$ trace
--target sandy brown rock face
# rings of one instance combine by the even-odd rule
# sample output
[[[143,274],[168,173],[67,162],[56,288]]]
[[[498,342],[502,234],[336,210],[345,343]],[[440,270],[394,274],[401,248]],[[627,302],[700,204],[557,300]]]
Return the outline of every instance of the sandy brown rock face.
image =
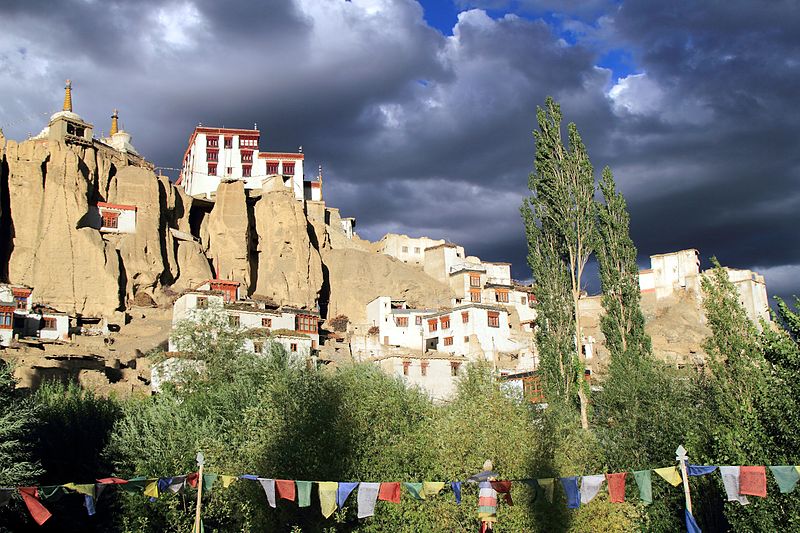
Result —
[[[309,234],[308,222],[303,210],[303,204],[297,201],[288,189],[269,190],[266,186],[261,197],[256,203],[254,210],[257,245],[255,260],[257,264],[257,274],[254,292],[271,298],[277,303],[301,306],[307,308],[314,308],[318,300],[323,283],[322,262],[318,251],[312,244]]]
[[[217,189],[215,205],[208,219],[207,225],[204,229],[203,241],[207,244],[207,256],[211,259],[216,270],[217,277],[241,282],[245,287],[249,287],[251,277],[249,255],[250,224],[243,181],[221,183]]]
[[[13,222],[13,239],[9,264],[9,281],[33,286],[33,301],[47,304],[64,312],[94,316],[110,314],[120,307],[119,265],[116,251],[107,247],[97,231],[84,226],[89,208],[89,199],[93,194],[91,168],[68,146],[53,142],[39,142],[29,141],[9,149],[6,155],[9,171],[8,179],[10,206]],[[90,156],[86,159],[93,159],[94,151],[87,150]]]
[[[449,305],[454,295],[449,287],[426,275],[422,271],[383,254],[369,253],[353,249],[323,250],[323,260],[329,272],[330,288],[330,302],[328,308],[328,316],[347,315],[353,323],[363,323],[366,319],[366,304],[378,296],[390,296],[394,298],[407,300],[410,306],[434,309]]]

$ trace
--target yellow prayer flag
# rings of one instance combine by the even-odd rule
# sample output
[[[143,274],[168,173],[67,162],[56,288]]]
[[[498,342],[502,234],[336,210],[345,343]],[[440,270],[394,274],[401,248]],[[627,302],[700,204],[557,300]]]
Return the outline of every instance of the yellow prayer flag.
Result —
[[[682,483],[682,479],[680,474],[676,466],[666,467],[653,470],[674,487]]]
[[[222,482],[223,488],[228,488],[237,478],[236,476],[226,475],[221,475],[220,477]]]
[[[422,491],[425,496],[433,496],[437,495],[444,488],[445,482],[423,482],[423,489]]]
[[[155,498],[159,498],[158,485],[157,480],[149,480],[148,484],[145,487],[144,491],[144,495]]]
[[[68,483],[63,485],[63,487],[76,492],[94,497],[95,495],[95,484],[82,484]]]
[[[322,514],[325,518],[329,518],[337,508],[336,497],[338,486],[338,482],[318,482],[318,488]]]
[[[798,472],[800,475],[800,466],[795,466],[795,468]]]
[[[537,479],[537,482],[542,490],[543,490],[548,501],[552,504],[553,498],[554,482],[554,478],[544,478],[540,479]]]

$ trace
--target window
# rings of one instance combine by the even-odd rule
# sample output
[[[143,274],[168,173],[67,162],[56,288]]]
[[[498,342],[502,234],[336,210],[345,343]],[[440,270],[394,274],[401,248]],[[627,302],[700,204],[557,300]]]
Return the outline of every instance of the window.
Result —
[[[252,163],[253,159],[253,152],[251,151],[242,151],[241,154],[241,161],[243,162]]]
[[[508,303],[509,301],[509,295],[508,291],[500,290],[496,290],[495,293],[496,301],[499,302],[504,303]]]
[[[419,247],[415,247],[414,249],[414,253],[417,254],[421,253],[420,252],[420,248]]]
[[[227,171],[226,175],[229,176],[232,174],[232,167],[227,167]]]
[[[470,337],[466,336],[464,338],[464,343],[467,344],[469,343],[469,338]]]
[[[471,274],[470,277],[470,286],[473,287],[479,287],[481,286],[480,279],[480,275],[475,274]]]
[[[438,327],[438,321],[435,319],[430,319],[432,320],[428,320],[429,331],[432,332],[437,331]]]
[[[384,336],[384,340],[383,344],[386,345],[390,344],[389,343],[389,338],[388,336]]]
[[[229,324],[234,327],[238,327],[240,324],[240,319],[239,315],[230,315],[229,318]]]
[[[232,147],[232,137],[225,137],[224,140],[224,148],[231,149]]]
[[[251,175],[251,166],[249,165],[243,165],[242,168],[242,176],[245,177],[250,177]]]
[[[442,330],[451,328],[450,327],[450,319],[449,315],[440,318],[441,326]]]
[[[447,346],[452,346],[453,344],[453,337],[445,337],[444,340],[444,345]]]
[[[460,362],[452,362],[450,363],[451,367],[451,376],[457,376],[460,368],[461,364]]]
[[[396,326],[401,327],[407,327],[408,325],[408,317],[395,317]]]
[[[488,326],[491,327],[499,328],[499,312],[495,312],[489,311],[488,314]]]
[[[297,331],[308,333],[317,333],[318,329],[317,327],[318,319],[315,317],[307,315],[298,315],[296,318],[296,327]]]
[[[408,248],[407,246],[403,246],[402,248],[402,252],[404,253],[408,253]]]
[[[13,319],[13,312],[8,308],[2,312],[0,312],[0,328],[5,329],[12,329]]]
[[[197,297],[196,303],[196,307],[200,309],[206,309],[208,306],[208,301],[207,297]]]
[[[526,305],[527,301],[526,297],[524,296],[522,296],[521,299],[521,303],[522,305]]]
[[[481,295],[480,290],[470,290],[470,301],[476,303],[480,303],[481,301]]]
[[[422,317],[420,316],[416,316],[415,319],[415,325],[422,325]]]
[[[219,141],[218,137],[208,137],[206,138],[207,142],[207,147],[218,147],[219,143]]]
[[[411,362],[409,361],[403,361],[403,374],[404,376],[408,376],[409,374],[409,369]]]
[[[239,140],[239,147],[253,147],[257,146],[257,140],[256,138],[248,137],[240,137]]]
[[[429,362],[425,361],[420,362],[421,376],[427,376],[427,371],[429,364]]]
[[[27,307],[27,296],[15,296],[16,308],[19,309],[26,309]]]
[[[207,161],[211,161],[215,162],[218,161],[218,151],[216,150],[210,150],[206,151]]]
[[[118,228],[118,224],[119,212],[114,212],[104,211],[102,214],[102,227],[107,228]]]
[[[263,318],[262,317],[261,322],[262,327],[267,328],[271,327],[272,325],[272,319],[270,318]]]
[[[295,164],[293,163],[288,163],[284,162],[283,165],[283,175],[293,175],[295,171]]]
[[[56,318],[52,317],[43,317],[42,320],[42,329],[51,330],[55,330],[56,328]]]
[[[298,350],[298,344],[296,343],[290,343],[290,351],[293,352],[297,352]]]
[[[267,174],[270,175],[278,174],[278,167],[279,163],[278,162],[274,162],[268,161],[266,165],[267,167]]]
[[[254,342],[254,351],[257,353],[261,353],[263,350],[263,343],[261,342]]]
[[[212,163],[208,164],[208,175],[211,176],[216,176],[217,174],[217,164],[210,164]]]

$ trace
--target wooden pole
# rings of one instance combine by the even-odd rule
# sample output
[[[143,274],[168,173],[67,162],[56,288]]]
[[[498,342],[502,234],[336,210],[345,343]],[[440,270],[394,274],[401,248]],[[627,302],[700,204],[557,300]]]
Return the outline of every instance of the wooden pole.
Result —
[[[676,460],[679,461],[685,497],[686,507],[690,514],[693,514],[691,498],[686,464],[688,456],[684,447],[681,444],[676,451]]]
[[[201,451],[197,453],[197,462],[199,466],[198,477],[198,485],[196,506],[195,521],[193,531],[195,533],[200,533],[201,529],[201,503],[203,483],[204,459]]]

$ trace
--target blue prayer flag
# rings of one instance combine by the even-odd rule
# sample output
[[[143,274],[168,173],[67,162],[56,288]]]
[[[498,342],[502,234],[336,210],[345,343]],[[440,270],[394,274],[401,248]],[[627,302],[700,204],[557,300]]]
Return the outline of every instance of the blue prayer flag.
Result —
[[[687,467],[687,474],[690,476],[700,476],[708,474],[714,472],[717,468],[717,466],[711,466],[695,465],[689,464]]]
[[[702,533],[702,532],[691,513],[690,513],[688,509],[685,509],[685,521],[686,525],[687,533]]]
[[[458,504],[462,503],[461,502],[461,482],[459,481],[455,481],[451,482],[451,487],[454,493],[456,502]]]
[[[575,509],[580,507],[580,495],[578,485],[577,476],[570,476],[572,477],[559,478],[566,493],[567,507],[571,509]]]
[[[338,485],[336,498],[337,506],[340,508],[344,507],[344,504],[351,493],[358,485],[358,482],[339,482]]]

